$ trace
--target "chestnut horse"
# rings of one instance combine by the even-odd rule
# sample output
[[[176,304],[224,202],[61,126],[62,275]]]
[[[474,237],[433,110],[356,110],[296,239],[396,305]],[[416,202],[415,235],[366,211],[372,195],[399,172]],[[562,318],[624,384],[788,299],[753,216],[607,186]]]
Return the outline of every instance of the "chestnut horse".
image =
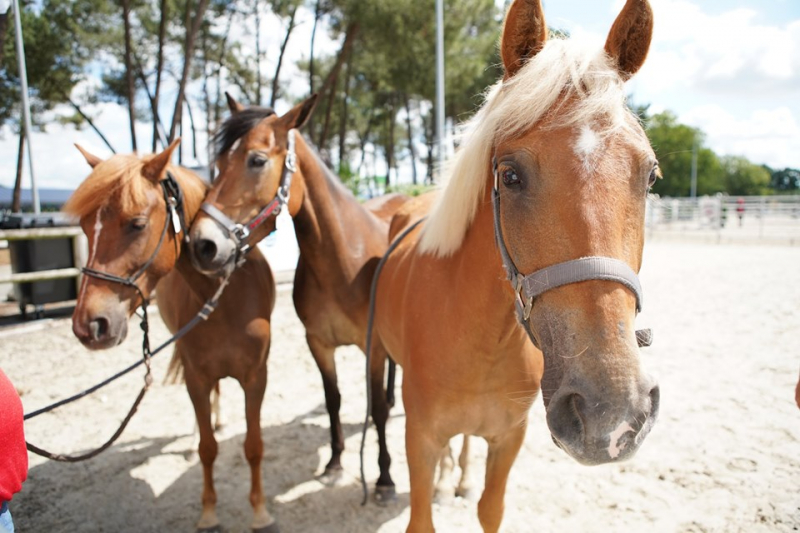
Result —
[[[334,352],[337,346],[357,345],[364,351],[370,287],[375,267],[388,246],[388,221],[408,197],[400,195],[387,195],[362,204],[340,182],[298,132],[313,111],[317,96],[313,96],[281,116],[257,107],[245,108],[229,97],[232,114],[222,125],[216,136],[219,175],[191,229],[193,259],[198,269],[210,276],[230,272],[241,259],[243,251],[275,230],[276,213],[285,206],[293,219],[300,252],[294,280],[293,299],[298,316],[306,328],[307,343],[321,373],[330,423],[332,455],[321,478],[328,483],[341,475],[341,457],[344,441],[339,414],[341,396],[338,388]],[[390,406],[383,386],[386,352],[378,345],[371,363],[372,389],[372,415],[379,437],[379,474],[375,496],[379,501],[394,498],[394,486],[389,469],[391,460],[386,444],[385,428]]]
[[[169,164],[176,142],[157,156],[116,155],[104,161],[79,148],[93,169],[65,206],[65,210],[77,216],[89,240],[90,255],[73,318],[73,331],[85,346],[94,350],[116,346],[126,338],[129,317],[157,287],[157,303],[164,322],[173,333],[190,321],[217,290],[219,283],[199,274],[192,266],[180,235],[187,231],[174,208],[182,208],[186,220],[192,221],[199,209],[208,187],[188,170]],[[194,407],[200,436],[199,455],[203,468],[202,514],[197,526],[199,531],[221,531],[215,508],[217,499],[213,482],[213,464],[218,451],[211,420],[210,394],[222,377],[233,377],[244,389],[247,428],[244,449],[251,471],[250,501],[253,508],[252,530],[261,533],[277,533],[277,524],[266,509],[260,469],[264,449],[260,428],[260,411],[267,383],[267,360],[270,343],[270,316],[275,302],[275,285],[269,265],[259,251],[253,251],[247,264],[232,275],[215,312],[176,342],[170,369],[177,372],[182,367],[187,389]],[[131,279],[138,289],[115,282],[114,277]],[[259,298],[247,297],[258,292]]]
[[[642,67],[652,38],[652,11],[646,0],[628,0],[613,26],[603,50],[590,49],[573,40],[549,40],[540,0],[515,0],[506,15],[500,48],[506,76],[489,91],[485,104],[471,122],[449,171],[449,182],[424,224],[411,231],[387,260],[377,285],[375,332],[383,346],[403,368],[403,398],[406,411],[406,447],[411,483],[411,513],[408,531],[433,531],[431,502],[435,464],[448,440],[459,432],[484,437],[489,444],[484,491],[477,508],[484,531],[499,530],[508,475],[523,442],[530,407],[541,385],[551,434],[556,444],[581,464],[598,464],[632,457],[652,427],[658,411],[658,386],[641,370],[633,322],[643,300],[637,276],[642,257],[646,193],[658,175],[656,159],[641,125],[625,104],[624,82]],[[425,201],[407,203],[393,223],[392,235],[425,212]]]

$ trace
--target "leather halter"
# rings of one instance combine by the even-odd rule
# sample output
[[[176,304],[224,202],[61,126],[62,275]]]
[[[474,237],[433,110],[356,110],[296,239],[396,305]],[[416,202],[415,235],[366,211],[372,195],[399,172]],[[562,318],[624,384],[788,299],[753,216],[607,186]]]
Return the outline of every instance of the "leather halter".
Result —
[[[641,311],[643,302],[643,293],[638,276],[626,262],[608,257],[585,257],[553,265],[527,275],[522,275],[515,265],[509,253],[503,237],[500,215],[500,205],[499,176],[497,160],[493,158],[493,182],[492,199],[494,218],[495,237],[506,272],[515,294],[515,306],[517,319],[524,327],[532,342],[539,347],[530,327],[529,320],[535,299],[550,290],[567,285],[592,280],[612,281],[623,285],[633,293],[636,299],[636,310],[637,314]],[[636,331],[637,344],[641,347],[652,345],[652,332],[648,329]]]
[[[277,217],[289,201],[291,184],[293,177],[297,170],[296,141],[296,129],[291,129],[288,133],[288,145],[280,182],[275,197],[254,217],[244,224],[233,221],[218,208],[209,202],[204,202],[199,208],[216,222],[220,227],[224,229],[229,239],[234,243],[236,251],[236,265],[240,266],[251,247],[248,241],[249,236],[271,216]]]
[[[160,181],[162,188],[167,212],[167,216],[157,245],[154,251],[147,261],[133,274],[126,278],[84,266],[81,270],[83,274],[102,280],[121,284],[132,288],[137,291],[142,300],[142,306],[146,307],[148,300],[136,282],[152,264],[159,253],[167,234],[170,224],[172,224],[174,234],[176,238],[183,232],[185,241],[188,242],[188,235],[186,228],[183,193],[177,181],[171,173],[167,172],[166,178]]]

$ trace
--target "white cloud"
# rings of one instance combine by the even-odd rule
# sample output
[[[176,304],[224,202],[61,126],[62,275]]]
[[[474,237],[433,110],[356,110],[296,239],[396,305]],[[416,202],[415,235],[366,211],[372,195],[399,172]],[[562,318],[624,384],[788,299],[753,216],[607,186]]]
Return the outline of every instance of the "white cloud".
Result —
[[[698,4],[686,0],[653,0],[655,26],[653,46],[643,73],[650,91],[678,88],[690,88],[707,93],[745,95],[757,92],[759,96],[796,96],[800,91],[800,20],[789,22],[782,26],[770,26],[757,23],[759,13],[753,9],[739,8],[714,15],[704,12]]]
[[[721,155],[743,155],[756,163],[765,163],[774,168],[797,167],[797,154],[800,154],[800,123],[788,107],[780,107],[769,110],[759,110],[744,118],[737,117],[718,105],[713,104],[697,107],[683,114],[679,117],[682,122],[702,129],[707,135],[707,140],[713,150]]]

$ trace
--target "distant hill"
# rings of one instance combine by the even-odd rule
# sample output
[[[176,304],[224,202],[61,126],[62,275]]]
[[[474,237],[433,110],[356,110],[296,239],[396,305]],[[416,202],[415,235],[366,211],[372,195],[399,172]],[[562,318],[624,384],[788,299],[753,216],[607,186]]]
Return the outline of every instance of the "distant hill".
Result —
[[[40,202],[43,209],[54,210],[59,210],[72,194],[74,190],[59,189],[39,188],[39,194]],[[2,186],[0,186],[0,209],[10,209],[12,201],[13,189]],[[30,189],[23,189],[21,192],[21,200],[22,208],[32,208],[32,193]]]

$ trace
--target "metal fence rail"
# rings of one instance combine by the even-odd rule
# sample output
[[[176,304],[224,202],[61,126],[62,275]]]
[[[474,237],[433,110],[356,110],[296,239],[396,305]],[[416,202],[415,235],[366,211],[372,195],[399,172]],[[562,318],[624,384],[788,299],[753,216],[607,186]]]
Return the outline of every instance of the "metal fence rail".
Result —
[[[653,194],[647,201],[646,225],[649,237],[683,237],[711,242],[753,242],[800,245],[800,195],[786,196],[734,197],[721,195],[696,198],[660,198]]]

